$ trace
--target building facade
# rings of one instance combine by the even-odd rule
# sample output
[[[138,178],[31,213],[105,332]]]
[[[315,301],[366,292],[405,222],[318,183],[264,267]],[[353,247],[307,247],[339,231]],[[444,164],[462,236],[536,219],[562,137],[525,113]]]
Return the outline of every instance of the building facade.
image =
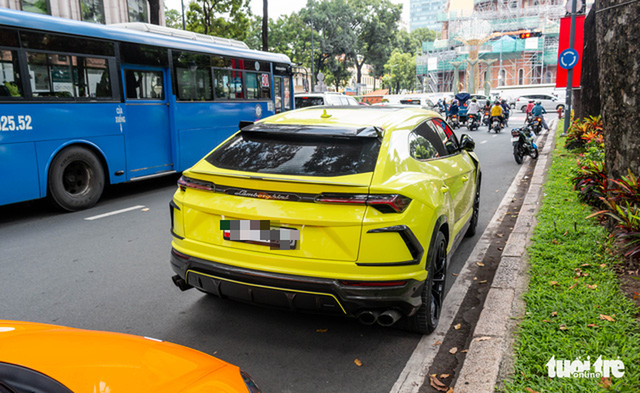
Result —
[[[150,18],[150,8],[147,0],[0,0],[0,7],[44,14],[70,19],[103,24],[109,24],[133,22],[139,22],[150,23],[152,18]],[[160,25],[165,26],[164,9],[164,0],[159,0],[159,19]]]
[[[410,30],[414,30],[418,28],[428,28],[437,31],[441,31],[442,27],[442,23],[438,21],[438,16],[443,12],[447,2],[446,0],[410,0]]]

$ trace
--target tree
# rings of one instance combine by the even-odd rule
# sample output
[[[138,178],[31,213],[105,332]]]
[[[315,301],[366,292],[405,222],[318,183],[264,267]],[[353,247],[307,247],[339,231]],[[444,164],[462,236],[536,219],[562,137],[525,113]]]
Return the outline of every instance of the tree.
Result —
[[[348,0],[352,15],[347,16],[356,39],[351,51],[345,52],[355,66],[357,74],[356,82],[361,83],[363,65],[374,59],[381,61],[389,58],[392,43],[398,29],[402,9],[402,5],[393,4],[390,0]]]
[[[409,53],[403,53],[398,50],[394,50],[389,60],[385,66],[385,71],[391,75],[391,84],[395,87],[396,93],[399,93],[401,89],[412,90],[415,84],[416,72],[416,56]]]
[[[610,178],[618,178],[625,175],[629,169],[637,176],[640,172],[640,139],[637,134],[640,127],[640,119],[637,108],[640,101],[640,36],[636,33],[640,25],[640,3],[636,2],[621,3],[616,0],[599,0],[597,4],[598,12],[596,13],[597,49],[599,68],[599,84],[601,97],[602,115],[605,139],[605,157],[607,170]]]
[[[167,9],[165,6],[165,23],[167,27],[178,29],[182,29],[182,21],[180,12],[174,9]]]
[[[189,9],[187,13],[187,30],[203,34],[216,36],[244,41],[249,34],[249,29],[251,26],[251,13],[249,7],[249,0],[194,0],[189,5]]]

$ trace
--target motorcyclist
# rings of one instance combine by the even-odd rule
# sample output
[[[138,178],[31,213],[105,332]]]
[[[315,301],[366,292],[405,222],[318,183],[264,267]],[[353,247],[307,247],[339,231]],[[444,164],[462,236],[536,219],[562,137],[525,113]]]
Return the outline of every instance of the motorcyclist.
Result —
[[[541,119],[541,123],[545,130],[549,131],[548,125],[547,125],[543,115],[543,114],[548,112],[544,109],[541,104],[541,101],[537,101],[531,111],[531,113],[534,117],[538,117]]]
[[[534,100],[529,100],[529,102],[526,108],[526,114],[529,115],[534,106]]]
[[[472,98],[471,102],[468,105],[468,113],[467,111],[469,118],[472,114],[475,118],[477,122],[478,119],[478,113],[480,109],[479,105],[477,102],[476,98]]]
[[[509,118],[510,111],[510,107],[505,99],[502,99],[501,104],[501,105],[503,109],[503,115],[505,120],[508,120]]]
[[[450,121],[453,115],[454,115],[458,116],[459,110],[457,100],[453,100],[449,108],[448,118]]]
[[[493,107],[491,109],[491,118],[497,117],[499,120],[502,127],[503,124],[503,119],[504,121],[503,114],[503,109],[499,101],[497,99],[494,103]]]

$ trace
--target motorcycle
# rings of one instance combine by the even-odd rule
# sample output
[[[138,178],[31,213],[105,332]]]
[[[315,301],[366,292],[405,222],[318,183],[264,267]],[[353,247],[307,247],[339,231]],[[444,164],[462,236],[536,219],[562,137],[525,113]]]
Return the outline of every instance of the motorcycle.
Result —
[[[521,128],[514,128],[511,132],[511,140],[513,147],[513,152],[515,160],[517,164],[522,164],[524,156],[528,155],[533,159],[537,159],[539,154],[537,147],[534,141],[535,133],[528,127]]]
[[[485,126],[490,127],[490,112],[489,110],[485,110],[484,112],[483,123]]]
[[[504,127],[508,127],[509,112],[510,111],[506,110],[503,112],[503,116],[504,118],[503,123]]]
[[[501,120],[499,117],[495,116],[490,120],[492,121],[490,129],[488,130],[489,132],[492,130],[496,132],[494,133],[500,133],[502,128]]]
[[[469,131],[480,128],[479,127],[479,124],[478,115],[473,114],[469,114],[468,117],[467,127]]]
[[[542,118],[540,117],[533,117],[532,115],[531,127],[534,132],[538,135],[541,133],[542,129]]]
[[[453,129],[460,128],[460,124],[457,115],[454,114],[450,116],[450,120],[451,126]]]

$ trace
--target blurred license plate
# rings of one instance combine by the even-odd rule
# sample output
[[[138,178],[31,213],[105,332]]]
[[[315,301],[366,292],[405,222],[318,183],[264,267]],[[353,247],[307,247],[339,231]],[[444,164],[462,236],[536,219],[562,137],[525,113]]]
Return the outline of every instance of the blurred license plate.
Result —
[[[284,250],[291,250],[295,249],[300,239],[300,233],[297,229],[277,226],[273,226],[269,220],[225,220],[221,222],[221,228],[223,231],[223,237],[225,240],[241,242],[258,245],[269,246],[273,249]]]
[[[511,140],[512,144],[514,142],[517,142],[519,139],[519,137],[512,137]]]

